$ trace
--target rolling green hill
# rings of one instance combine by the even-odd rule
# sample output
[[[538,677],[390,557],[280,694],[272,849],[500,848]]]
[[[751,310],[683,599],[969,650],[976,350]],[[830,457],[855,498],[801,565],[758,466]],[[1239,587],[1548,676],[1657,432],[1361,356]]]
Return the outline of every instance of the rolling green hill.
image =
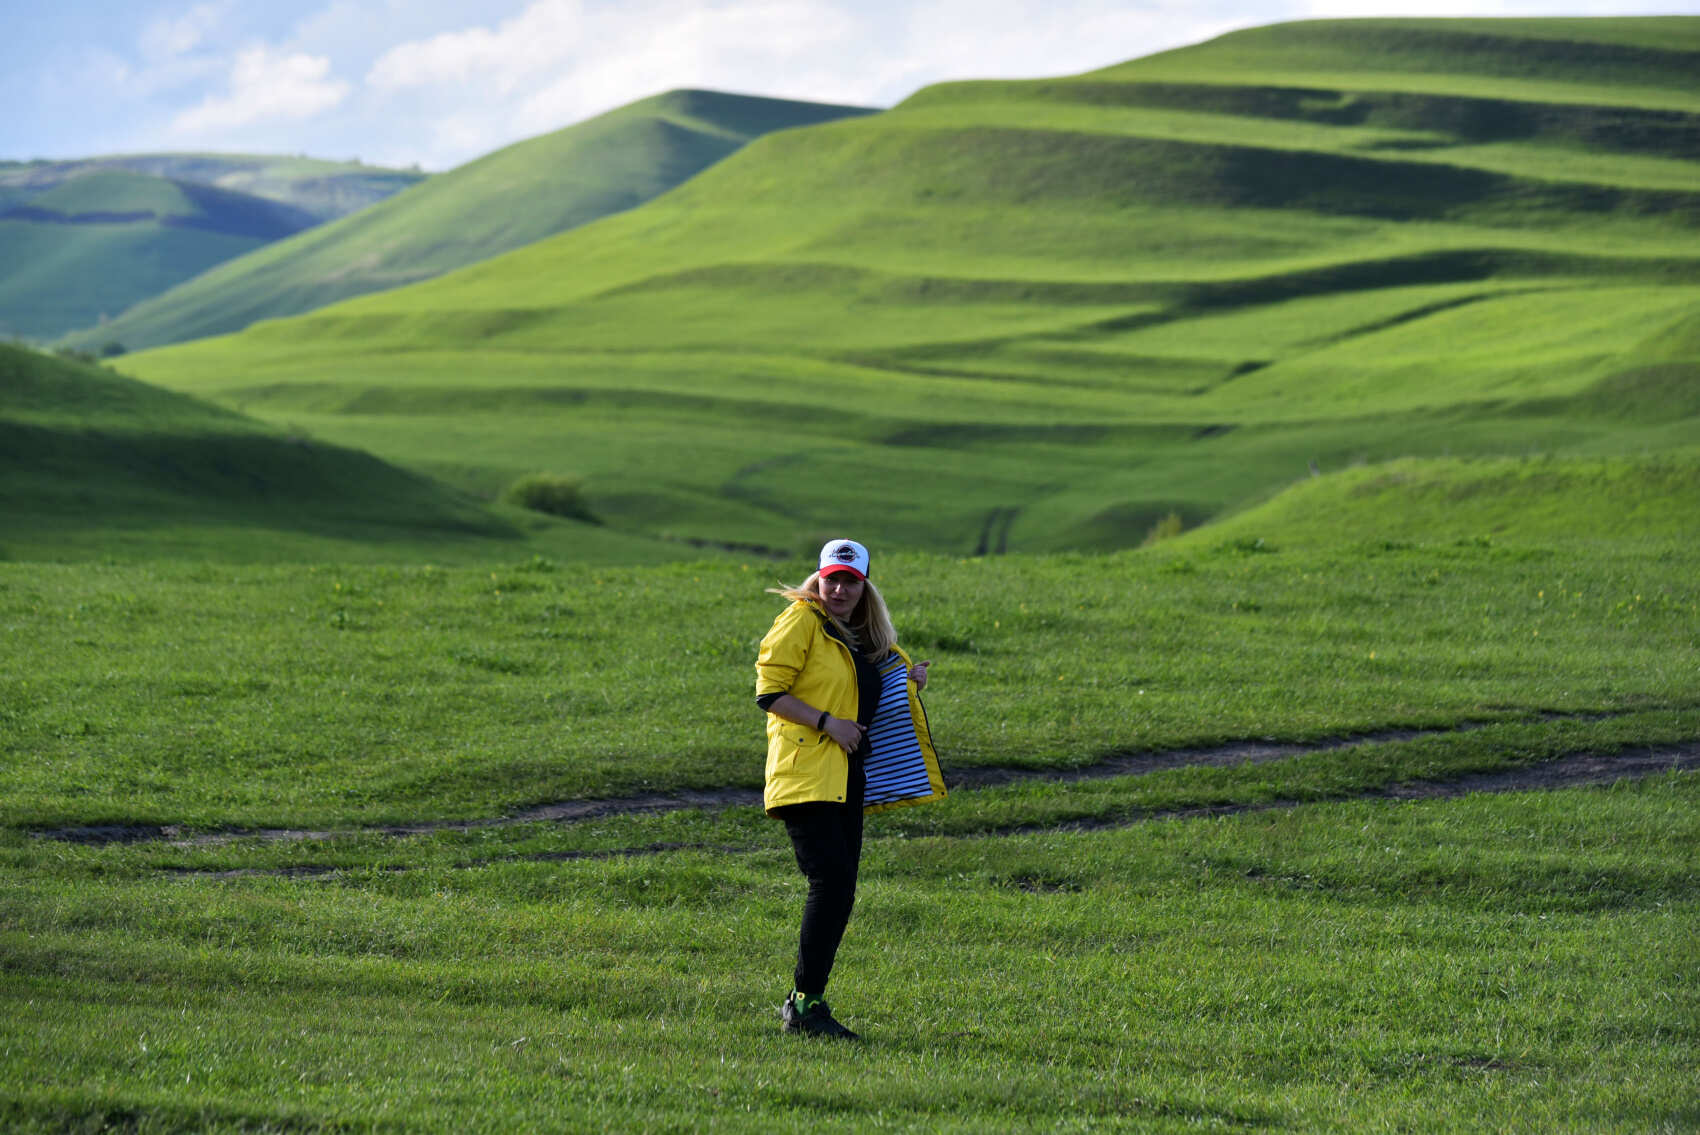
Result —
[[[266,199],[203,185],[117,171],[93,172],[49,188],[21,203],[0,211],[0,335],[48,339],[121,310],[139,298],[160,291],[219,262],[291,234],[316,223],[305,211]]]
[[[599,516],[658,534],[789,547],[847,528],[876,541],[957,553],[1133,547],[1171,513],[1190,527],[1256,502],[1311,473],[1405,457],[1602,456],[1689,447],[1699,438],[1700,94],[1700,18],[1636,20],[1322,21],[1255,29],[1070,79],[933,86],[888,113],[767,136],[648,205],[424,283],[125,361],[134,373],[350,444],[487,494],[527,467],[582,473]]]
[[[56,162],[0,163],[0,335],[48,341],[80,327],[89,329],[83,345],[98,348],[114,340],[97,323],[218,264],[374,202],[422,178],[424,174],[297,158],[180,154],[156,154]]]
[[[0,559],[180,558],[245,561],[409,559],[426,562],[546,555],[588,560],[654,561],[698,553],[509,509],[492,510],[436,483],[353,450],[304,439],[205,402],[127,379],[109,370],[0,343]]]
[[[113,338],[133,349],[239,330],[256,320],[305,312],[345,298],[426,279],[643,203],[736,151],[753,138],[772,131],[868,113],[856,108],[682,89],[643,100],[566,129],[510,146],[431,180],[376,207],[255,251],[143,302],[106,325],[67,337],[68,344],[92,345]]]
[[[1226,546],[1259,551],[1365,545],[1395,549],[1414,545],[1623,546],[1692,546],[1700,522],[1700,450],[1700,446],[1653,455],[1604,458],[1536,458],[1408,459],[1350,469],[1297,483],[1270,500],[1165,545],[1176,549]]]

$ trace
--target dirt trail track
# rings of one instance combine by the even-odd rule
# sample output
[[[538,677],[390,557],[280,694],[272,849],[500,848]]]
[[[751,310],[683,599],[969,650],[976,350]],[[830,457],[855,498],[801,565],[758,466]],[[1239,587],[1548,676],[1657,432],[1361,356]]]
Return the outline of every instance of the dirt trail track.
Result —
[[[323,840],[366,834],[402,836],[541,822],[571,823],[605,817],[693,809],[713,810],[761,806],[761,793],[752,789],[731,788],[712,790],[686,790],[542,805],[501,817],[336,830],[268,829],[189,834],[167,825],[112,825],[40,830],[36,837],[91,844],[166,841],[187,845],[206,845],[249,839],[278,841]],[[1675,745],[1634,748],[1610,754],[1576,753],[1535,765],[1448,780],[1403,782],[1355,794],[1359,799],[1419,799],[1605,784],[1668,772],[1700,769],[1700,740]],[[1360,744],[1390,742],[1464,731],[1463,729],[1389,732],[1307,744],[1240,742],[1212,748],[1111,756],[1077,769],[970,768],[948,769],[945,782],[953,792],[1039,779],[1064,782],[1134,775],[1184,767],[1229,767],[1292,758]],[[1144,813],[1136,818],[1064,825],[1073,828],[1114,825],[1158,818],[1221,814],[1294,805],[1300,801],[1274,802]],[[652,846],[636,852],[668,850],[667,846]]]

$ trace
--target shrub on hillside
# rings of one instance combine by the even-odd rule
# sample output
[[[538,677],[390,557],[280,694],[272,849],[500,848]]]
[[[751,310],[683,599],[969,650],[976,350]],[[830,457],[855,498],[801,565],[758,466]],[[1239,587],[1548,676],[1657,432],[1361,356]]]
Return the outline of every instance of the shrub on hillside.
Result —
[[[575,476],[545,473],[534,473],[520,477],[508,486],[503,495],[505,501],[533,511],[595,523],[600,523],[591,512],[582,495],[582,479]]]
[[[99,364],[100,358],[93,351],[68,347],[59,347],[54,350],[54,354],[59,358],[68,361],[92,365]]]
[[[1183,518],[1177,512],[1171,512],[1151,527],[1144,539],[1142,546],[1150,546],[1171,538],[1180,535],[1184,528]]]

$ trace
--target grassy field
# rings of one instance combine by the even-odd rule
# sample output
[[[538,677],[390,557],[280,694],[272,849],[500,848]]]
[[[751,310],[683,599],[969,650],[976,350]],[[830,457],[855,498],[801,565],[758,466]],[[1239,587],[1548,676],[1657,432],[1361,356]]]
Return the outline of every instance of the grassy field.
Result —
[[[764,588],[807,574],[804,562],[695,562],[666,567],[576,566],[536,558],[486,567],[314,565],[14,565],[0,576],[9,655],[4,701],[15,759],[0,776],[10,822],[38,827],[110,824],[295,827],[502,815],[549,800],[760,784],[750,753],[750,660],[775,606]],[[1301,740],[1558,717],[1695,712],[1695,628],[1700,606],[1691,536],[1700,501],[1700,463],[1490,462],[1325,478],[1226,527],[1113,557],[947,559],[909,554],[882,556],[881,579],[898,610],[901,637],[948,675],[932,698],[956,766],[1077,767],[1119,752],[1186,749],[1250,737]],[[1390,524],[1403,501],[1436,503],[1452,521],[1424,525],[1418,508]],[[1475,760],[1478,739],[1457,739]]]
[[[1694,1124],[1696,780],[1691,774],[1620,787],[1431,804],[1340,803],[1230,817],[990,839],[874,837],[834,996],[866,1044],[828,1049],[776,1034],[800,889],[774,825],[730,831],[708,819],[604,832],[634,842],[607,854],[574,855],[572,834],[538,829],[522,851],[488,838],[366,842],[373,866],[327,874],[248,869],[244,848],[226,849],[213,869],[182,866],[189,853],[7,843],[4,1115],[11,1130],[756,1130],[1177,1130],[1290,1127],[1311,1130],[1689,1130]],[[656,836],[685,847],[649,853]]]
[[[827,1049],[776,1034],[801,890],[782,832],[758,811],[759,723],[750,692],[754,644],[777,604],[761,588],[805,570],[799,562],[573,569],[539,560],[497,567],[1,564],[0,938],[5,942],[0,1113],[16,1131],[125,1130],[1175,1130],[1222,1127],[1346,1130],[1687,1130],[1695,1121],[1700,782],[1692,770],[1597,786],[1452,797],[1447,786],[1539,775],[1572,757],[1692,768],[1700,720],[1694,665],[1700,599],[1691,524],[1696,465],[1658,460],[1439,462],[1324,477],[1235,521],[1119,556],[882,557],[902,641],[935,662],[927,709],[955,791],[946,803],[876,817],[833,1001],[867,1044]],[[1450,502],[1414,539],[1395,539],[1388,494]],[[1636,537],[1614,527],[1640,498]]]
[[[761,814],[751,658],[776,601],[761,588],[805,572],[803,561],[710,561],[644,568],[528,560],[474,566],[143,562],[0,564],[0,999],[0,1115],[14,1131],[517,1130],[1173,1130],[1194,1129],[1683,1131],[1694,1125],[1700,907],[1696,783],[1696,457],[1412,462],[1326,475],[1220,524],[1120,555],[957,557],[883,554],[879,571],[906,645],[936,662],[926,700],[952,798],[873,819],[859,903],[831,996],[866,1044],[825,1049],[776,1034],[802,891],[781,832]],[[1535,788],[1580,757],[1610,786]]]
[[[928,87],[888,113],[768,135],[650,204],[436,280],[124,361],[129,373],[380,455],[483,496],[527,471],[577,474],[597,514],[620,528],[792,550],[836,525],[935,553],[1133,548],[1171,511],[1191,525],[1259,500],[1308,473],[1405,457],[1635,454],[1695,443],[1700,199],[1692,73],[1696,19],[1679,20],[1318,22],[1259,29],[1075,78]],[[848,495],[807,474],[826,463],[857,488]]]

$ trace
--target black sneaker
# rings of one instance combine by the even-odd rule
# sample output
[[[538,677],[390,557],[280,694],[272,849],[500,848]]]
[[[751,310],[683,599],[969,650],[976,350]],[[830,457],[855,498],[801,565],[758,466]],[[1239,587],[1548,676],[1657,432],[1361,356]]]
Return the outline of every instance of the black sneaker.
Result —
[[[805,1011],[799,1009],[795,998],[788,998],[781,1007],[782,1031],[849,1040],[859,1039],[858,1035],[834,1019],[825,1000],[817,1000]]]

